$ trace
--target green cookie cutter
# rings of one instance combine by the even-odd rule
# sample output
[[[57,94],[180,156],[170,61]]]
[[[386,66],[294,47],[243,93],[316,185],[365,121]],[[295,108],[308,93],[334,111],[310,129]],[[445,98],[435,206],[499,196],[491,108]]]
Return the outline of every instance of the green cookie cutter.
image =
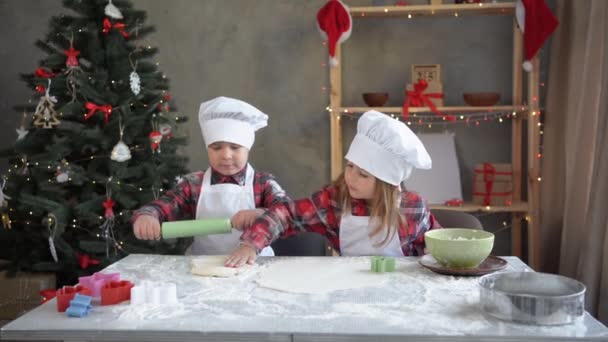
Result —
[[[371,259],[371,271],[376,273],[393,272],[395,271],[395,258],[391,257],[376,256],[372,256]]]

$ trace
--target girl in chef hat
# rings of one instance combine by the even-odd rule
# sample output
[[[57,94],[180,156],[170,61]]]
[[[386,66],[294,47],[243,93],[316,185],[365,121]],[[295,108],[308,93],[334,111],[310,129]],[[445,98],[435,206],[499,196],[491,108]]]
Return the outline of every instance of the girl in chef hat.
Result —
[[[136,211],[132,217],[134,233],[140,239],[160,239],[161,233],[160,222],[192,219],[231,218],[233,230],[231,234],[197,236],[186,253],[195,255],[204,254],[209,255],[230,254],[242,243],[239,239],[243,230],[251,224],[264,211],[259,208],[268,208],[289,200],[284,191],[271,174],[257,171],[248,163],[248,156],[255,139],[255,131],[267,125],[268,116],[253,106],[240,100],[224,97],[219,97],[200,104],[199,119],[203,138],[207,147],[209,166],[206,171],[195,172],[188,175],[171,190],[158,199]],[[260,247],[261,255],[274,255],[270,247]]]
[[[399,185],[408,178],[414,168],[430,169],[432,164],[430,156],[417,136],[403,123],[377,111],[368,111],[358,120],[357,133],[346,156],[347,163],[344,171],[333,184],[325,187],[308,198],[285,202],[274,206],[258,219],[246,230],[241,239],[245,243],[226,260],[226,266],[237,266],[255,261],[257,253],[280,236],[285,237],[301,231],[310,231],[324,235],[335,249],[345,256],[362,255],[405,256],[422,255],[425,247],[424,235],[426,231],[440,227],[422,198],[417,194],[406,190]]]

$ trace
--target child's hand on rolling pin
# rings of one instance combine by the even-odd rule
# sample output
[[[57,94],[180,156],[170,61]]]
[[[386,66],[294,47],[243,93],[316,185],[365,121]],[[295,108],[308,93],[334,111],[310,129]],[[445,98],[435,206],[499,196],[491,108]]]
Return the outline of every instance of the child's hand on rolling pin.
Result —
[[[147,240],[160,240],[161,234],[161,228],[159,220],[155,217],[150,215],[142,215],[136,219],[133,225],[133,230],[135,235],[138,239]]]
[[[227,267],[240,267],[246,263],[250,264],[254,264],[257,257],[257,254],[255,250],[252,246],[242,243],[241,243],[237,250],[230,255],[226,260],[224,265]]]
[[[255,209],[251,210],[242,210],[236,213],[231,219],[231,224],[233,228],[240,230],[244,230],[248,228],[252,225],[256,218],[260,216],[264,213],[264,209]]]

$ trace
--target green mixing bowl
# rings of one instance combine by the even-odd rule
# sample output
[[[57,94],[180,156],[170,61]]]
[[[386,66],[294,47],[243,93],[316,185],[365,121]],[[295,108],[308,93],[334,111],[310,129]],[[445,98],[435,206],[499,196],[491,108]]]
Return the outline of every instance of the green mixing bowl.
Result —
[[[435,259],[446,267],[464,269],[477,267],[481,262],[487,258],[493,248],[494,238],[494,234],[486,231],[470,229],[456,228],[441,229],[432,230],[425,233],[425,239],[426,245],[430,253]]]

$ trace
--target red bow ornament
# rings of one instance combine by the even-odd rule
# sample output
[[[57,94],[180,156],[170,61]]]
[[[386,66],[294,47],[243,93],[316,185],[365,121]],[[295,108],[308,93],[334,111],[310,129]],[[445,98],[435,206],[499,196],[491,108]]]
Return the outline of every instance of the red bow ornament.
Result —
[[[126,24],[125,26],[125,24],[121,22],[117,22],[113,24],[111,22],[109,18],[105,18],[103,21],[103,27],[102,32],[107,35],[110,31],[111,29],[115,29],[119,31],[120,33],[125,39],[129,37],[129,33],[125,31]]]
[[[67,56],[66,65],[67,67],[71,68],[78,67],[79,63],[77,57],[80,53],[80,51],[76,50],[71,45],[69,49],[64,51],[65,55]]]
[[[424,93],[428,86],[428,83],[423,79],[419,79],[417,83],[414,84],[414,91],[406,91],[406,97],[403,106],[403,116],[406,121],[409,117],[409,107],[427,107],[434,113],[439,116],[440,116],[449,121],[454,121],[457,119],[451,115],[446,115],[442,114],[431,100],[432,99],[436,99],[443,98],[443,93]]]
[[[51,78],[55,76],[56,74],[52,72],[48,71],[41,67],[39,67],[35,70],[34,75],[35,77],[42,78]]]
[[[88,113],[85,116],[84,120],[86,121],[98,111],[104,112],[105,120],[106,125],[112,112],[112,106],[107,104],[103,105],[98,105],[92,102],[88,102],[84,105],[88,109]]]

